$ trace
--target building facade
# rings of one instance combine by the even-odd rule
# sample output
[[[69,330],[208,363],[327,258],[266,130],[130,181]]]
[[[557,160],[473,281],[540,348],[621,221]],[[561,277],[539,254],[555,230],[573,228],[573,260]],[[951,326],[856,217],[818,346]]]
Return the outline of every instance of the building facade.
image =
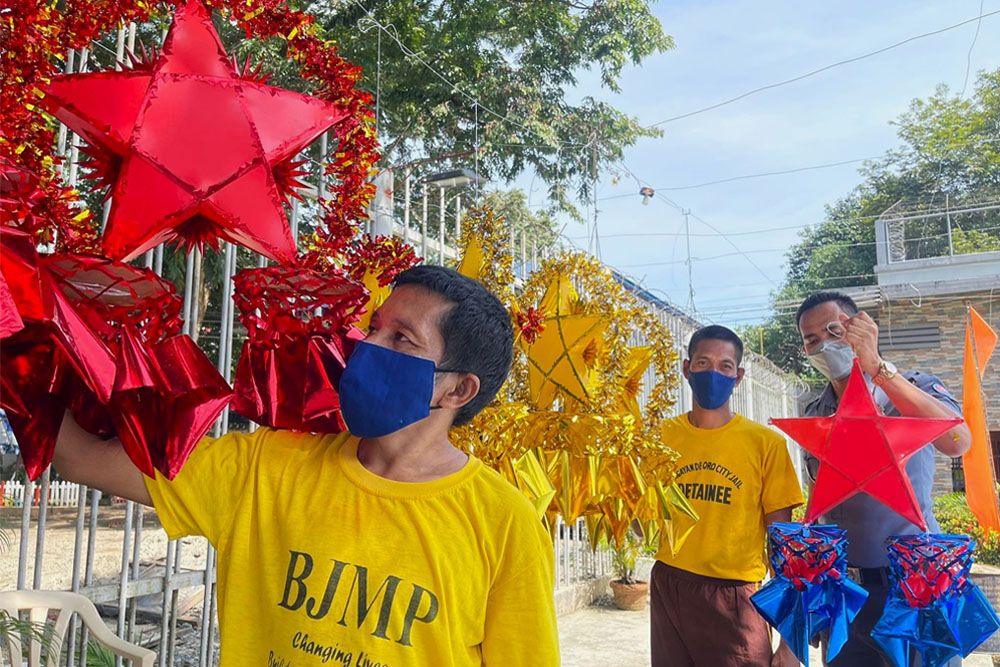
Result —
[[[902,371],[912,370],[936,375],[944,387],[962,403],[963,397],[963,364],[966,324],[970,307],[975,308],[994,330],[1000,331],[1000,251],[915,258],[907,257],[904,244],[896,242],[900,234],[897,220],[878,220],[876,230],[878,264],[874,267],[878,285],[841,290],[847,293],[879,323],[879,353]],[[984,402],[994,455],[995,474],[1000,478],[1000,395],[1000,351],[996,351],[987,367],[983,379]],[[952,460],[938,452],[934,489],[935,496],[965,489],[961,459]]]

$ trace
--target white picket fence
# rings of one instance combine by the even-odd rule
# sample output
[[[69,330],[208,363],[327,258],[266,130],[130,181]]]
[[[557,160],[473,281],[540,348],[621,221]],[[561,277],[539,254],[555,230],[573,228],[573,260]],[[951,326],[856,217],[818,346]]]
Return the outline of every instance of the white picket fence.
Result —
[[[48,495],[48,507],[76,507],[79,502],[79,485],[71,482],[60,481],[50,483]],[[20,507],[24,505],[25,484],[15,481],[0,481],[0,498],[3,507]],[[40,502],[40,485],[35,485],[31,502],[32,506],[38,506]]]

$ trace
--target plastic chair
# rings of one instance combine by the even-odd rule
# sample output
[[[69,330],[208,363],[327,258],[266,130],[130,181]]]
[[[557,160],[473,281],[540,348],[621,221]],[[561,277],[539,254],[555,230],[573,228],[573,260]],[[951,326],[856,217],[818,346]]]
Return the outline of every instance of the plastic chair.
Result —
[[[0,592],[0,611],[5,611],[16,619],[20,611],[28,611],[29,621],[34,624],[47,624],[50,609],[58,611],[54,624],[51,649],[47,656],[46,664],[58,665],[64,636],[71,617],[75,612],[90,631],[93,640],[110,650],[114,654],[133,661],[133,665],[141,667],[152,667],[156,656],[155,652],[124,641],[110,632],[99,615],[95,606],[89,599],[77,593],[62,591],[19,590]],[[41,663],[41,643],[34,638],[29,645],[27,667],[39,667]],[[21,638],[15,633],[8,633],[7,642],[11,660],[22,655]]]

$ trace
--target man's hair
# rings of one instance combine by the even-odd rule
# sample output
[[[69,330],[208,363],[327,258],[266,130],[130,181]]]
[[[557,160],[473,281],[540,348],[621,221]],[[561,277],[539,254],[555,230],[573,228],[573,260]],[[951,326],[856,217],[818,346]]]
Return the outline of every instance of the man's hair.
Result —
[[[698,344],[703,340],[709,339],[714,340],[719,340],[732,343],[736,350],[737,354],[737,365],[742,364],[743,348],[743,344],[739,336],[731,330],[721,325],[709,325],[696,330],[692,336],[688,345],[688,358],[692,359]]]
[[[858,313],[859,309],[853,299],[844,293],[836,291],[821,291],[812,294],[805,299],[799,307],[796,316],[796,324],[797,328],[801,333],[800,322],[801,318],[804,313],[819,305],[828,302],[836,302],[838,305],[847,315],[852,316]]]
[[[452,425],[461,425],[468,422],[493,400],[509,374],[513,356],[513,329],[510,316],[498,298],[477,281],[448,268],[430,265],[419,265],[396,276],[395,286],[416,285],[441,296],[452,304],[437,325],[444,341],[444,352],[439,367],[475,374],[480,380],[480,392],[468,403],[458,410]]]

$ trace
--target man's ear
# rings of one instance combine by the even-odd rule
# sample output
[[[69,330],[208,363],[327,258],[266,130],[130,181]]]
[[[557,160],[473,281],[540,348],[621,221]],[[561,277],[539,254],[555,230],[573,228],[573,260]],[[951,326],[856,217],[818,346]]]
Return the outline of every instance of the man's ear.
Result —
[[[459,374],[455,374],[456,380],[450,389],[445,392],[437,404],[442,408],[447,409],[457,410],[467,404],[477,396],[480,390],[480,379],[474,373],[463,373]]]
[[[683,362],[682,373],[685,379],[689,379],[690,373],[690,360],[686,358]]]
[[[745,368],[739,367],[737,373],[737,378],[735,383],[734,388],[740,385],[745,374]]]

